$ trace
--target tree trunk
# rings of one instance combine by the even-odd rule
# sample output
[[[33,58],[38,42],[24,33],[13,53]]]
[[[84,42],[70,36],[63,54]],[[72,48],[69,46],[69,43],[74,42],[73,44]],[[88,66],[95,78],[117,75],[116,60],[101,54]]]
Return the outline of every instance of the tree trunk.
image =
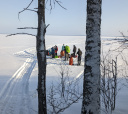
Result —
[[[101,16],[101,4],[102,0],[87,0],[87,12],[86,29],[86,45],[85,50],[86,48],[85,57],[85,63],[83,85],[83,98],[81,114],[100,114],[100,47],[101,43],[100,38],[100,34]]]
[[[45,41],[46,26],[45,25],[45,0],[38,0],[38,25],[37,38],[37,42],[36,46],[37,50],[38,68],[38,114],[47,114],[46,96],[46,56]]]

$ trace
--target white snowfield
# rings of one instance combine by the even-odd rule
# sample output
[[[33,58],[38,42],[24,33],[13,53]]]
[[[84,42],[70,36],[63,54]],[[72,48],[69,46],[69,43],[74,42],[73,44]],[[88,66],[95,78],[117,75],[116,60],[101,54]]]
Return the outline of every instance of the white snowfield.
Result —
[[[1,34],[0,37],[0,114],[38,114],[38,109],[37,90],[36,92],[37,86],[38,73],[37,62],[36,51],[35,46],[36,42],[34,37],[30,36],[23,35],[19,35],[10,37],[6,37],[6,35]],[[72,53],[73,47],[73,45],[76,45],[77,49],[79,48],[81,49],[83,54],[82,57],[82,62],[81,66],[77,66],[77,59],[74,59],[74,66],[70,66],[68,61],[66,61],[65,63],[69,70],[69,76],[75,81],[76,79],[80,79],[82,80],[84,68],[84,58],[85,40],[85,36],[46,36],[46,48],[48,49],[55,45],[57,45],[59,50],[58,51],[58,55],[60,54],[61,48],[63,44],[68,45],[70,46],[71,52],[69,53]],[[47,78],[46,80],[47,92],[52,82],[56,83],[60,77],[59,70],[60,72],[60,66],[62,62],[64,62],[61,58],[56,58],[58,59],[47,59],[47,74],[46,72]],[[116,110],[112,113],[117,114],[127,114],[128,112],[128,107],[127,109],[128,101],[128,88],[122,87],[124,88],[119,91],[117,98]],[[63,112],[61,113],[64,114],[80,114],[82,103],[80,99],[79,102],[75,104],[74,104]],[[108,46],[112,42],[104,40],[103,44],[108,50]],[[83,86],[83,84],[81,84],[81,89]],[[104,114],[103,111],[102,114]]]
[[[32,54],[27,51],[27,57],[28,56],[24,63],[23,64],[14,74],[6,83],[2,89],[0,93],[0,113],[3,114],[30,114],[31,112],[31,110],[29,106],[31,106],[31,102],[29,94],[29,79],[34,67],[35,67],[36,63],[36,58],[35,54]],[[21,55],[26,57],[26,54],[24,54],[26,51],[22,51],[24,52],[19,52],[15,54],[21,56]],[[31,49],[30,51],[32,51]]]

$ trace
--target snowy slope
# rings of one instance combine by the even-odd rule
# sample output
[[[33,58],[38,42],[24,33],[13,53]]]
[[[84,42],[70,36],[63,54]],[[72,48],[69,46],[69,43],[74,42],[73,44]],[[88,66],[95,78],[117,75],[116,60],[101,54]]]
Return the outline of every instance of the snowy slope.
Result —
[[[19,35],[10,37],[6,37],[6,35],[0,35],[0,88],[0,114],[37,114],[38,107],[37,96],[37,76],[38,72],[37,67],[37,62],[35,46],[36,42],[34,37],[30,36],[23,35]],[[81,49],[83,53],[82,58],[82,65],[80,66],[75,65],[73,66],[69,66],[67,60],[65,63],[69,70],[70,76],[74,81],[77,78],[81,77],[81,81],[82,83],[82,79],[84,67],[84,58],[85,36],[46,36],[46,48],[48,49],[55,45],[57,45],[59,49],[58,54],[60,53],[62,45],[65,44],[65,45],[69,45],[71,49],[72,54],[73,46],[75,43],[76,47]],[[57,59],[47,59],[47,89],[47,93],[48,93],[51,83],[57,83],[60,78],[60,65],[63,61],[59,58]],[[127,114],[128,110],[127,107],[128,101],[127,97],[128,93],[126,87],[122,87],[124,88],[119,91],[119,93],[117,97],[117,107],[114,113],[115,114]],[[69,109],[65,110],[62,114],[80,114],[81,106],[82,105],[81,100],[77,103],[72,105]],[[106,37],[104,41],[103,39],[103,45],[106,50],[108,50],[111,43],[111,41],[107,40],[106,41]],[[77,64],[77,60],[75,58],[73,63]],[[83,85],[81,82],[81,89]],[[125,82],[124,80],[125,84],[128,84]]]

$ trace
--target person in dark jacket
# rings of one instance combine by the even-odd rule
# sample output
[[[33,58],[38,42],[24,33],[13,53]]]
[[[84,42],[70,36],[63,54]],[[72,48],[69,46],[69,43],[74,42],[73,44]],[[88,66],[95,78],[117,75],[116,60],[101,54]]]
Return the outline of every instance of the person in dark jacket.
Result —
[[[76,51],[76,47],[77,46],[73,45],[73,57],[75,57]]]
[[[54,49],[55,47],[55,56],[57,56],[58,47],[55,45]]]
[[[55,58],[55,50],[53,46],[51,49],[51,52],[52,58]]]
[[[77,51],[78,57],[78,65],[81,65],[81,61],[82,51],[81,52],[80,48],[78,48],[78,53]]]

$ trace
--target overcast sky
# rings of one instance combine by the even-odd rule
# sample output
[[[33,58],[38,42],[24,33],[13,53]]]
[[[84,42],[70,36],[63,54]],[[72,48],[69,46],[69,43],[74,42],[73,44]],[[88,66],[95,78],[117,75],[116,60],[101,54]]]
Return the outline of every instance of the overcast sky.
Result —
[[[61,7],[56,4],[54,9],[53,5],[53,9],[50,13],[50,9],[47,2],[46,9],[46,24],[50,24],[50,25],[47,30],[47,34],[50,35],[85,35],[86,21],[86,0],[59,0],[62,1],[62,4],[67,10],[62,9]],[[29,4],[31,0],[1,0],[0,7],[0,33],[8,33],[25,32],[29,32],[35,34],[36,34],[37,30],[28,30],[30,31],[22,30],[17,30],[18,27],[37,27],[37,14],[33,12],[27,11],[26,11],[21,14],[20,15],[20,19],[18,19],[18,12],[22,10]],[[118,32],[120,31],[122,32],[126,35],[128,35],[128,0],[102,0],[102,16],[101,31],[101,35],[104,36],[118,36],[122,35]],[[35,0],[32,4],[31,8],[37,8],[37,0]]]

